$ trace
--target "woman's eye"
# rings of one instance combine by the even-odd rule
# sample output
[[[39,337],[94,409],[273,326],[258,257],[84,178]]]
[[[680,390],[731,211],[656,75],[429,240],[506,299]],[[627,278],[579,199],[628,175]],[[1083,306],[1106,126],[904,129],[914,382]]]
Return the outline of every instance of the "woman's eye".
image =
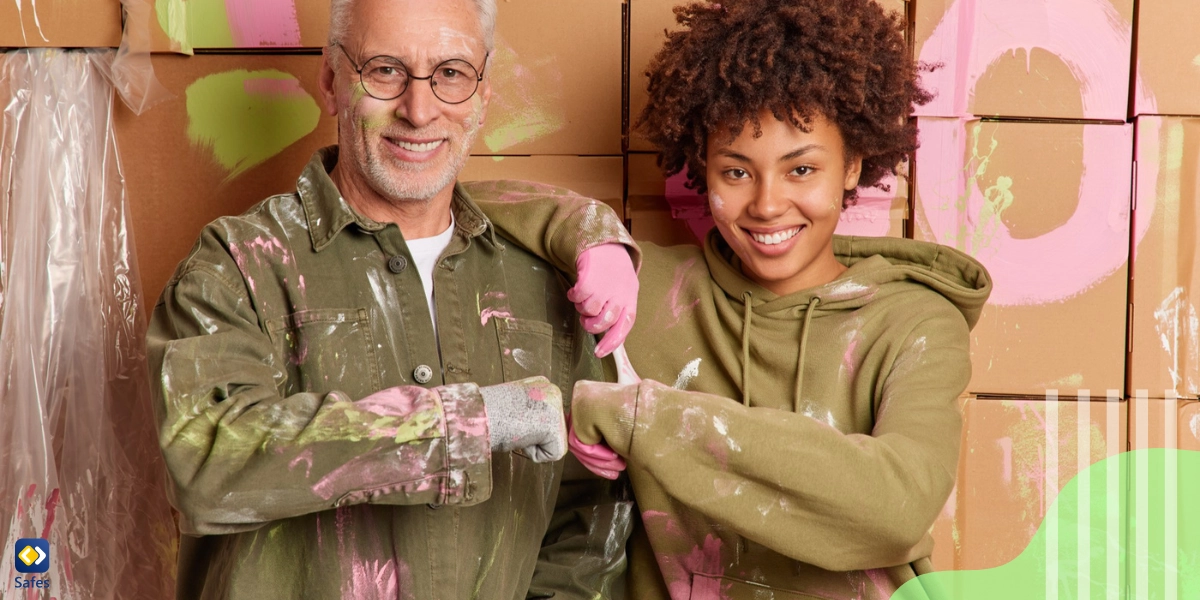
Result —
[[[812,167],[806,166],[802,166],[795,168],[792,172],[793,174],[799,176],[805,176],[813,172]]]
[[[725,172],[727,177],[734,179],[743,179],[747,177],[748,173],[741,169],[730,169]]]

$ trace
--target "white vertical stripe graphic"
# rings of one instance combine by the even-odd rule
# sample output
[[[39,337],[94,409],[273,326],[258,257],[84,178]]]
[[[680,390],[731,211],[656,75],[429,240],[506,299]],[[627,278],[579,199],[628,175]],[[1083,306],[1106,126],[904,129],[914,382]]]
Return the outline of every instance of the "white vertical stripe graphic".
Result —
[[[1149,510],[1148,477],[1148,455],[1145,449],[1149,447],[1149,403],[1146,389],[1136,391],[1136,414],[1135,443],[1134,447],[1141,450],[1136,455],[1135,466],[1134,487],[1136,511],[1134,523],[1136,535],[1133,542],[1135,598],[1144,599],[1149,598],[1149,573],[1148,556],[1149,552],[1148,525]]]
[[[1080,389],[1077,405],[1078,413],[1076,425],[1076,480],[1078,484],[1076,491],[1076,502],[1078,507],[1076,532],[1077,598],[1083,599],[1091,597],[1091,520],[1091,483],[1089,478],[1083,475],[1091,465],[1091,423],[1092,410],[1090,390]]]
[[[1178,528],[1179,524],[1178,503],[1178,415],[1179,404],[1176,392],[1169,389],[1166,394],[1166,412],[1163,422],[1165,446],[1167,450],[1164,457],[1164,572],[1163,600],[1178,600]]]
[[[1119,457],[1124,449],[1120,444],[1120,393],[1116,390],[1109,390],[1106,408],[1106,456],[1112,459],[1107,461],[1105,481],[1106,491],[1105,497],[1106,517],[1105,523],[1106,547],[1106,600],[1120,600],[1122,587],[1120,561],[1122,549],[1120,541],[1124,526],[1121,517],[1123,487],[1120,481],[1120,462],[1125,459]]]
[[[1059,465],[1058,446],[1059,406],[1057,390],[1047,390],[1046,397],[1045,460],[1043,491],[1043,502],[1046,510],[1043,522],[1046,527],[1045,584],[1046,600],[1058,600],[1059,578],[1059,523],[1057,517],[1057,505],[1053,502],[1058,490],[1058,478]]]

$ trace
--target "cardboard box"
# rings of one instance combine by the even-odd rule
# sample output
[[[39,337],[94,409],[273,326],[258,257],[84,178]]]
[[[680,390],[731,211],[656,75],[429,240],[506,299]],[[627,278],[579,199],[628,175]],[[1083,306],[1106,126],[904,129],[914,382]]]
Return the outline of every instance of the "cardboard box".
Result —
[[[1200,4],[1192,0],[1156,0],[1138,2],[1137,37],[1135,60],[1137,78],[1135,82],[1134,115],[1196,115],[1200,112],[1200,45],[1196,32],[1200,30]]]
[[[1069,525],[1072,512],[1061,508],[1099,494],[1107,500],[1102,509],[1114,511],[1104,520],[1110,533],[1124,530],[1124,485],[1116,477],[1092,479],[1091,485],[1105,485],[1104,490],[1076,488],[1077,498],[1062,497],[1059,493],[1076,475],[1106,458],[1115,456],[1126,450],[1129,410],[1126,402],[1029,399],[1001,399],[981,397],[966,399],[964,411],[964,439],[955,494],[935,527],[934,567],[939,570],[988,569],[1008,563],[1026,549],[1055,502],[1059,500],[1060,525]],[[1081,528],[1060,528],[1059,538],[1092,533]]]
[[[1143,391],[1151,398],[1165,398],[1171,395],[1195,399],[1200,395],[1200,263],[1198,251],[1200,236],[1200,118],[1160,117],[1139,117],[1137,121],[1137,184],[1134,217],[1135,242],[1131,292],[1132,312],[1128,394],[1132,397]]]
[[[1068,119],[1124,120],[1128,111],[1132,33],[1133,0],[922,0],[915,4],[915,48],[917,58],[931,67],[922,77],[923,84],[938,97],[917,111],[918,116],[941,117],[992,116]]]
[[[271,195],[295,191],[296,180],[316,149],[337,142],[336,121],[320,112],[317,79],[320,57],[309,55],[156,55],[152,58],[158,79],[175,97],[136,117],[120,103],[114,118],[121,161],[127,187],[147,307],[152,308],[163,286],[194,243],[202,227],[219,216],[238,214]]]
[[[987,267],[993,279],[993,292],[972,337],[973,377],[967,390],[981,394],[1039,395],[1053,388],[1063,395],[1077,395],[1076,389],[1123,390],[1133,136],[1132,125],[1005,122],[921,118],[921,146],[915,162],[915,237],[952,246],[971,254]]]
[[[605,202],[623,219],[624,213],[622,182],[623,178],[623,157],[538,156],[528,157],[473,156],[468,161],[459,177],[461,181],[504,179],[528,180],[567,188],[582,195]]]
[[[1200,451],[1200,402],[1175,398],[1167,399],[1146,398],[1143,394],[1130,399],[1130,426],[1130,450],[1159,448]]]
[[[673,11],[676,5],[687,5],[691,0],[629,0],[630,9],[629,86],[629,127],[633,127],[648,102],[646,72],[652,59],[666,42],[666,32],[680,29]],[[629,151],[656,151],[647,140],[635,131],[631,131],[629,137]],[[909,10],[909,0],[877,0],[887,9],[904,14],[907,22]]]
[[[657,166],[655,154],[631,153],[629,157],[628,197],[630,206],[638,211],[638,222],[632,226],[637,239],[661,239],[685,243],[697,243],[713,225],[706,195],[699,195],[685,187],[686,176],[678,174],[667,180]],[[872,188],[864,191],[856,203],[843,211],[836,233],[840,235],[904,237],[909,210],[908,176],[902,173],[899,179],[891,178],[886,182],[887,190]],[[651,238],[637,238],[639,229]],[[667,221],[667,216],[679,222],[674,224]]]
[[[472,152],[476,154],[515,155],[619,155],[622,151],[622,59],[623,31],[622,0],[510,0],[499,3],[495,50],[487,68],[494,90],[485,126]],[[321,48],[327,43],[329,0],[255,0],[231,15],[224,0],[166,0],[155,3],[158,10],[154,48],[159,51],[191,52],[192,48],[248,48],[277,50],[283,48]]]
[[[89,47],[118,47],[121,41],[122,14],[120,0],[90,0],[86,2],[56,0],[10,0],[0,4],[0,47],[57,47],[66,48]]]

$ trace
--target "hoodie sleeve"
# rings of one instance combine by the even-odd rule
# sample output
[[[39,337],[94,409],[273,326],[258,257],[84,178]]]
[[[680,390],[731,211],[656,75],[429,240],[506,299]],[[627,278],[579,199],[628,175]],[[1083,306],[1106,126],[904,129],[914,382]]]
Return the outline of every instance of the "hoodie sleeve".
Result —
[[[182,515],[181,530],[194,535],[224,534],[255,529],[270,521],[311,513],[351,503],[471,505],[487,499],[492,490],[490,448],[483,399],[474,383],[433,388],[395,387],[356,400],[340,392],[281,395],[282,361],[259,324],[244,287],[233,285],[212,266],[194,263],[169,284],[153,314],[147,340],[160,444],[171,479],[171,500]]]
[[[566,189],[536,183],[519,181],[479,181],[460,184],[470,197],[505,237],[574,279],[576,275],[576,259],[587,249],[609,243],[626,245],[637,271],[641,265],[641,252],[624,226],[622,219],[605,203],[585,197]]]
[[[573,417],[577,436],[585,443],[606,442],[674,500],[747,538],[797,560],[835,572],[902,565],[929,554],[932,542],[927,534],[953,487],[961,435],[961,415],[957,400],[969,380],[969,330],[960,313],[926,319],[911,331],[881,386],[882,394],[872,434],[845,434],[806,415],[766,408],[748,408],[727,397],[677,390],[651,380],[630,386],[586,382],[576,386]],[[641,496],[638,479],[634,479],[635,493]]]

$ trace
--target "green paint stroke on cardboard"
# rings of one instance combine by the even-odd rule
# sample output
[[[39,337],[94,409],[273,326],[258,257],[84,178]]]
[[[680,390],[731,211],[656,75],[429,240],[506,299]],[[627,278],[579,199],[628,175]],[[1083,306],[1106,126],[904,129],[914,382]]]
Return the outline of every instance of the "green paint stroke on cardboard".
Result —
[[[275,70],[253,71],[237,70],[210,75],[196,81],[187,88],[188,138],[192,144],[210,150],[217,162],[229,172],[225,181],[229,181],[246,171],[266,161],[316,129],[321,112],[313,98],[303,90],[295,76]]]
[[[947,598],[966,600],[993,600],[1067,598],[1136,598],[1140,600],[1175,600],[1200,597],[1200,515],[1195,508],[1200,501],[1200,451],[1150,449],[1123,453],[1096,463],[1072,479],[1061,491],[1027,548],[1014,561],[988,570],[931,572],[908,582],[893,594],[892,600],[919,600]]]
[[[155,0],[155,11],[159,25],[176,46],[178,51],[191,54],[193,49],[189,33],[188,4],[182,0]]]

